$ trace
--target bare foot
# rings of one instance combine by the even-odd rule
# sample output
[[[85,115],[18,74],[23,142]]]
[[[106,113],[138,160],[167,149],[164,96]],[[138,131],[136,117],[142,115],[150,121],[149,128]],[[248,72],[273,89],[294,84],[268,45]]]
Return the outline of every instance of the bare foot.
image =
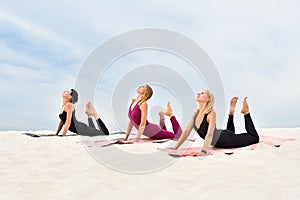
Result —
[[[90,107],[90,111],[91,115],[92,115],[97,119],[98,118],[98,114],[96,110],[92,104],[91,102]]]
[[[91,102],[89,102],[91,101],[87,102],[86,107],[86,111],[85,112],[88,116],[89,117],[92,115],[91,110]]]
[[[164,114],[170,117],[174,116],[173,115],[173,111],[170,104],[170,101],[168,101],[168,103],[167,107],[164,111]]]
[[[165,114],[163,110],[159,112],[160,119],[164,119]]]
[[[242,111],[241,109],[241,113],[245,115],[249,113],[249,107],[247,102],[247,98],[249,97],[244,97]]]
[[[236,105],[238,98],[237,96],[236,96],[232,98],[230,102],[230,110],[229,115],[234,115],[234,113]]]

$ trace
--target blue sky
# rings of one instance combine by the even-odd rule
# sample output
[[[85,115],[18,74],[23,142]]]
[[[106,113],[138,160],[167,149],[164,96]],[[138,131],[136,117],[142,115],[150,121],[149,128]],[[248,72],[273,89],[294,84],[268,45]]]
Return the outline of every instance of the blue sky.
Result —
[[[293,0],[254,1],[222,0],[217,1],[187,0],[175,0],[152,1],[148,0],[76,1],[32,1],[0,1],[0,130],[23,130],[56,129],[58,121],[57,115],[60,108],[62,91],[73,87],[80,69],[89,54],[100,44],[117,34],[139,28],[152,27],[174,30],[187,36],[203,47],[214,62],[222,78],[227,100],[234,95],[249,96],[249,101],[257,127],[299,127],[300,97],[299,75],[300,51],[300,26],[297,21],[300,17],[299,9],[300,5],[299,1]],[[138,53],[134,56],[122,61],[118,65],[125,65],[144,56]],[[101,104],[101,96],[96,94],[95,104]],[[108,126],[113,126],[108,118],[109,113],[104,112]],[[242,118],[237,118],[239,126],[243,127]],[[203,89],[200,82],[198,88],[192,88],[196,91]],[[165,58],[155,55],[156,60]]]

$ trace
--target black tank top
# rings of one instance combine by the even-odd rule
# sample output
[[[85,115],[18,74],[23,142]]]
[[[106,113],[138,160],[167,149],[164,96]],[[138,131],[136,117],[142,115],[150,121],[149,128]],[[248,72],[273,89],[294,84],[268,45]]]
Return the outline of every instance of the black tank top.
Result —
[[[77,133],[77,132],[75,124],[76,119],[75,116],[75,108],[74,111],[72,113],[71,126],[70,124],[69,130],[72,132]],[[59,113],[59,117],[62,121],[64,125],[65,124],[67,117],[67,112],[63,111],[60,115]]]
[[[194,118],[194,129],[199,135],[202,139],[205,139],[209,126],[209,122],[208,124],[207,118],[208,114],[205,114],[199,128],[196,125],[196,117],[198,116],[199,112],[199,110],[198,110]],[[212,145],[214,146],[217,142],[220,136],[221,132],[222,131],[215,128],[212,141],[211,144]]]
[[[209,125],[209,123],[207,121],[207,115],[209,114],[205,114],[201,123],[199,127],[199,129],[196,125],[196,119],[199,113],[199,111],[198,111],[194,118],[194,129],[199,135],[202,139],[205,139],[205,137],[207,133]]]

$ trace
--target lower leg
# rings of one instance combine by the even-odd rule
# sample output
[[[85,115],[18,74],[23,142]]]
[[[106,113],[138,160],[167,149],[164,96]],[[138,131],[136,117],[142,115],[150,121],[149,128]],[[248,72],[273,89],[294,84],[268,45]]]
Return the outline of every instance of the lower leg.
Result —
[[[174,130],[175,138],[179,138],[181,136],[182,132],[181,126],[179,124],[175,116],[172,116],[170,119],[172,126],[173,132]]]
[[[93,121],[91,117],[88,117],[88,123],[89,127],[95,128]]]
[[[164,115],[165,115],[163,111],[160,111],[159,113],[160,119],[159,124],[162,129],[166,130],[165,122]]]
[[[235,132],[235,128],[233,120],[234,122],[234,116],[233,115],[229,115],[228,118],[227,126],[227,130],[229,130],[233,132],[234,134]]]
[[[173,113],[173,111],[171,107],[170,103],[169,101],[167,107],[164,112],[165,114],[166,115],[170,117],[171,125],[172,123],[172,128],[174,132],[175,136],[175,138],[179,138],[181,136],[182,132],[181,126],[179,124],[176,118]]]
[[[96,118],[98,119],[96,120],[99,128],[105,135],[109,135],[109,132],[107,128],[103,122],[100,118]]]
[[[257,138],[257,140],[259,140],[259,136],[256,130],[253,122],[250,115],[249,107],[247,101],[247,97],[245,97],[243,102],[243,106],[241,112],[243,115],[244,113],[245,124],[245,128],[248,134],[249,134]]]
[[[253,122],[251,118],[250,113],[248,113],[244,115],[245,123],[245,128],[247,133],[255,137],[259,140],[259,136],[256,130]]]
[[[91,114],[94,115],[95,118],[98,126],[101,131],[106,135],[109,135],[109,132],[107,128],[103,122],[100,118],[96,110],[92,104],[91,105]]]
[[[86,109],[85,113],[87,114],[88,118],[88,123],[89,127],[95,128],[92,118],[91,103],[92,102],[88,102],[86,105]]]

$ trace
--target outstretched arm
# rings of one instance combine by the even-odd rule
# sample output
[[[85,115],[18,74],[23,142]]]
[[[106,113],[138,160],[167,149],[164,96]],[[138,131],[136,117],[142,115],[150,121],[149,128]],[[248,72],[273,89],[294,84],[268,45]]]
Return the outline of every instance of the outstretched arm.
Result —
[[[190,134],[193,128],[194,123],[194,119],[195,113],[192,117],[185,130],[180,137],[175,147],[174,148],[174,149],[178,149],[187,138]]]
[[[132,125],[131,121],[129,121],[127,129],[125,138],[124,139],[124,140],[128,140],[128,138],[132,129],[133,125]]]
[[[216,115],[215,111],[212,111],[209,115],[211,116],[208,116],[209,124],[208,130],[205,138],[203,146],[200,152],[200,156],[202,156],[206,154],[207,154],[207,152],[210,147],[213,137],[214,132],[216,127]]]
[[[56,134],[48,134],[48,136],[57,136],[61,130],[63,126],[63,122],[61,121],[60,121],[57,128]]]
[[[60,121],[57,128],[56,135],[58,135],[61,130],[63,126],[63,122],[61,121]]]

